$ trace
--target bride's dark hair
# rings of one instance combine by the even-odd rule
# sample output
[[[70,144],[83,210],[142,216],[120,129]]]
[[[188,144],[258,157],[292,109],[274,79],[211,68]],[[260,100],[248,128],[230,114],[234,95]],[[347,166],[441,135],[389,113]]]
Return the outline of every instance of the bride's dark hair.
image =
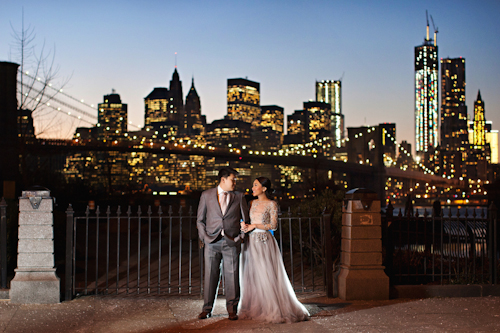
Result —
[[[271,186],[271,182],[268,178],[264,177],[259,177],[255,179],[264,187],[266,187],[266,189],[265,193],[267,198],[272,200],[273,198],[272,194],[274,191]]]

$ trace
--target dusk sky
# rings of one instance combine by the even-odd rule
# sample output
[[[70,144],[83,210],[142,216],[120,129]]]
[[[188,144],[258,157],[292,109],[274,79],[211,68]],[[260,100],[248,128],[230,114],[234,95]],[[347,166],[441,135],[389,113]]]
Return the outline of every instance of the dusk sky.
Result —
[[[275,104],[284,107],[286,116],[301,108],[304,101],[315,99],[315,80],[342,80],[342,108],[347,128],[395,121],[398,141],[407,140],[414,145],[414,47],[423,44],[426,31],[426,9],[439,30],[437,40],[439,57],[464,57],[466,61],[466,102],[470,117],[479,88],[486,107],[486,119],[493,121],[493,129],[500,129],[500,1],[492,1],[169,1],[56,1],[0,0],[0,61],[18,62],[12,50],[13,39],[11,26],[20,31],[23,6],[25,26],[35,27],[37,48],[45,42],[47,47],[56,49],[56,63],[60,66],[59,75],[62,79],[71,77],[64,91],[74,97],[96,105],[114,88],[128,106],[128,117],[131,122],[142,127],[144,120],[144,98],[156,87],[168,87],[175,65],[177,51],[177,66],[183,85],[184,97],[188,93],[193,76],[203,111],[209,122],[226,116],[226,91],[228,78],[246,77],[260,83],[261,105]],[[67,131],[61,134],[70,137],[72,133]],[[72,125],[89,126],[83,123]]]

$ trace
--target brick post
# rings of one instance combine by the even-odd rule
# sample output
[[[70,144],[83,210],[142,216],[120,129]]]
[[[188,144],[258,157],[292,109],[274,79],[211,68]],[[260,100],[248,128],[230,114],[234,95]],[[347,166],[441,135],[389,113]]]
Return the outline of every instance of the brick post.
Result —
[[[366,189],[355,189],[347,192],[344,200],[342,224],[341,263],[340,272],[338,279],[339,297],[344,300],[381,300],[389,298],[389,279],[385,273],[382,264],[382,242],[380,202],[376,193]]]

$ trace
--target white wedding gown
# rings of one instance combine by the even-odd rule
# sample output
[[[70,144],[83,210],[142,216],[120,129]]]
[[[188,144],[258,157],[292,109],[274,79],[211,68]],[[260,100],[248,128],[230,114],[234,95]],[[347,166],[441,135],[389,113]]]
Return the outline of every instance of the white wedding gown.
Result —
[[[272,323],[297,322],[309,319],[309,314],[305,307],[299,302],[292,287],[286,272],[278,245],[273,235],[268,231],[255,228],[249,235],[243,244],[240,265],[240,274],[241,280],[240,284],[241,294],[238,310],[238,314],[241,319],[250,319],[266,321]],[[277,223],[278,207],[275,201],[264,201],[254,200],[250,207],[250,223],[264,224],[269,230],[277,230]]]

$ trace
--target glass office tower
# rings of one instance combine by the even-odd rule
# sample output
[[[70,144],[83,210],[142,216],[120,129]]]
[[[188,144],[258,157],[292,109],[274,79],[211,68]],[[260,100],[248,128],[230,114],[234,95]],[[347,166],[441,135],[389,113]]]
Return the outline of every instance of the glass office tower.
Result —
[[[422,154],[430,151],[438,146],[438,84],[439,77],[438,68],[439,64],[438,55],[438,48],[434,40],[429,38],[429,27],[427,24],[427,36],[424,41],[423,45],[415,47],[415,142],[417,154]]]

